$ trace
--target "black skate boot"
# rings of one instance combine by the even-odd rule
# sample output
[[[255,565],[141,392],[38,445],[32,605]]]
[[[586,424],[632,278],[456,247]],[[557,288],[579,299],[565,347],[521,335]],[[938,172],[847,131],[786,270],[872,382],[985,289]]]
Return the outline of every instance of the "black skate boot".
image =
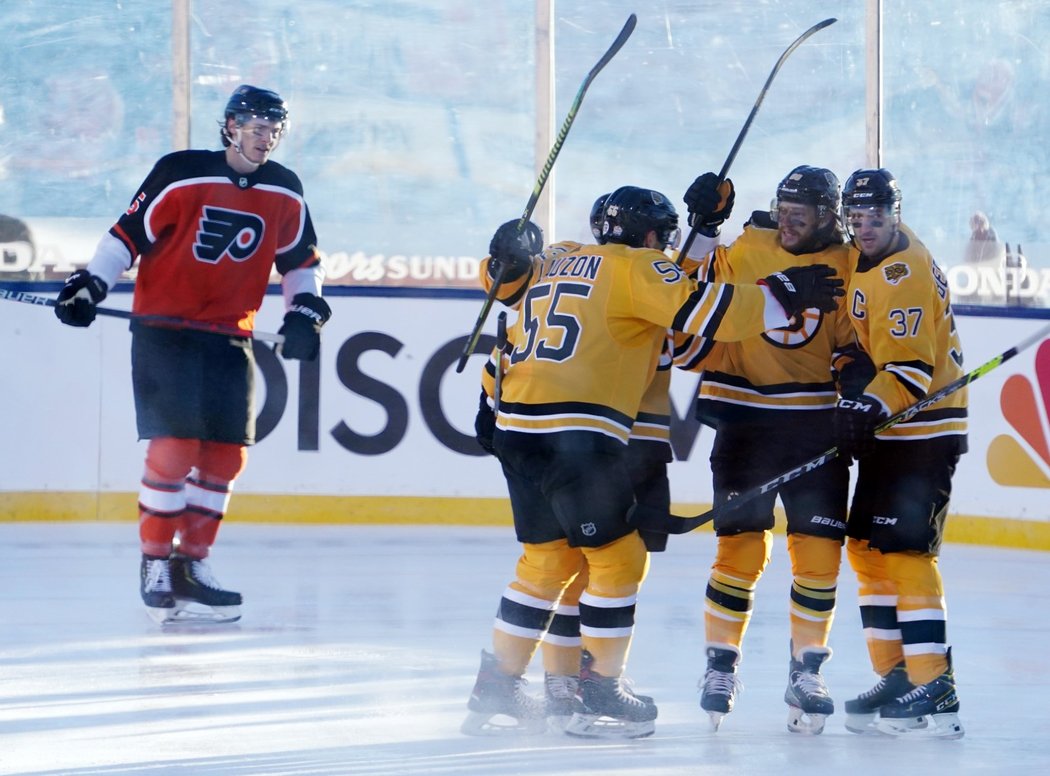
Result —
[[[173,596],[170,571],[168,558],[143,555],[141,560],[140,571],[140,593],[149,615],[154,621],[161,624],[167,621],[176,608],[176,602]]]
[[[212,573],[208,561],[175,554],[170,558],[172,592],[177,604],[175,620],[208,623],[219,623],[239,621],[242,598],[240,593],[223,589]],[[207,608],[206,612],[192,606],[194,603]]]
[[[575,697],[579,684],[579,677],[574,675],[562,675],[546,673],[544,682],[545,690],[545,711],[548,727],[553,732],[563,732],[574,711]]]
[[[499,671],[498,660],[494,655],[483,650],[481,654],[481,663],[474,687],[468,702],[468,715],[461,726],[461,732],[468,735],[540,734],[547,730],[543,702],[526,694],[524,688],[527,682],[522,676],[509,675]]]
[[[579,737],[594,738],[638,738],[654,734],[658,709],[651,698],[634,694],[622,677],[605,677],[593,671],[593,655],[584,649],[581,658],[581,670],[578,689],[575,701],[575,712],[565,728],[567,734]]]
[[[705,674],[698,684],[698,688],[701,693],[700,708],[708,713],[712,730],[717,732],[724,716],[732,711],[737,692],[744,689],[736,674],[741,655],[737,648],[726,645],[719,647],[709,645],[706,650],[708,660]]]
[[[931,681],[915,688],[881,707],[876,722],[877,731],[894,736],[929,737],[956,739],[963,737],[964,731],[958,718],[959,704],[949,648],[947,654],[948,666],[945,672]]]
[[[826,647],[806,647],[801,650],[799,660],[791,659],[789,670],[789,681],[784,698],[789,707],[787,726],[790,732],[814,735],[820,734],[824,729],[826,717],[834,713],[834,705],[820,671],[821,665],[831,657],[831,650]]]
[[[881,677],[876,685],[855,698],[845,702],[846,719],[845,726],[851,732],[860,734],[877,733],[878,731],[875,725],[876,716],[882,706],[911,691],[914,687],[908,678],[904,662],[902,662],[893,667],[889,673]]]

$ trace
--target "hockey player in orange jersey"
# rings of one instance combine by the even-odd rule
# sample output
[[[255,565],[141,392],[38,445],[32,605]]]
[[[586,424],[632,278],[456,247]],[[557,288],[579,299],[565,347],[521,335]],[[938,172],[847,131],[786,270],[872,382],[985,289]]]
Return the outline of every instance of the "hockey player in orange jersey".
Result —
[[[210,571],[207,557],[227,508],[233,483],[246,465],[246,447],[255,440],[253,324],[274,266],[281,275],[286,307],[280,350],[284,358],[314,360],[319,350],[319,330],[332,313],[321,295],[323,276],[314,229],[297,175],[269,158],[287,129],[288,111],[283,98],[271,91],[243,84],[228,98],[220,131],[224,151],[187,150],[168,154],[158,161],[127,209],[100,242],[88,266],[71,274],[57,298],[56,315],[66,325],[89,326],[96,308],[121,274],[139,261],[132,310],[132,377],[139,438],[149,440],[139,494],[140,592],[149,613],[156,621],[233,621],[240,617],[241,594],[222,588]]]
[[[493,653],[484,652],[464,730],[481,731],[499,713],[516,720],[518,729],[533,730],[541,713],[522,690],[522,676],[562,594],[586,558],[590,576],[579,606],[583,652],[575,710],[565,732],[586,737],[640,737],[654,732],[657,709],[651,698],[634,694],[623,682],[638,591],[647,571],[648,556],[642,539],[625,521],[634,499],[623,455],[645,389],[658,362],[668,328],[712,338],[740,339],[786,323],[793,315],[811,306],[834,309],[841,284],[828,267],[793,269],[764,278],[761,285],[732,286],[691,281],[663,252],[678,239],[677,213],[663,194],[629,185],[611,193],[606,203],[603,233],[607,243],[566,252],[534,266],[532,258],[543,249],[542,234],[531,222],[519,233],[516,220],[503,225],[492,238],[489,272],[508,281],[500,300],[521,299],[520,313],[509,335],[515,346],[509,355],[496,422],[493,444],[507,479],[517,538],[524,546],[515,577],[502,596],[493,633]]]
[[[844,304],[864,349],[872,358],[878,371],[858,397],[841,399],[835,416],[839,453],[859,459],[857,477],[848,523],[847,555],[858,579],[862,623],[873,668],[880,678],[877,685],[845,704],[848,730],[860,733],[876,730],[888,735],[958,738],[964,734],[958,718],[959,705],[947,636],[945,595],[938,560],[954,472],[960,456],[967,448],[967,393],[965,388],[875,436],[878,424],[962,376],[963,353],[953,317],[947,280],[924,245],[901,221],[901,191],[894,176],[885,169],[855,170],[843,188],[843,205],[847,228],[852,238],[850,282]]]
[[[831,655],[828,643],[845,532],[849,481],[848,464],[837,459],[817,471],[716,517],[717,552],[705,593],[706,672],[700,683],[700,704],[716,730],[733,707],[739,685],[737,672],[758,582],[769,561],[773,543],[774,507],[778,494],[786,515],[787,547],[794,575],[790,592],[790,653],[787,691],[789,731],[819,734],[834,706],[819,668]],[[702,370],[697,409],[699,419],[716,430],[711,457],[715,506],[834,446],[831,429],[839,385],[865,384],[872,374],[870,362],[858,348],[849,318],[841,308],[828,312],[811,307],[787,325],[739,341],[716,343],[703,359],[677,360],[680,366]],[[840,186],[829,169],[803,165],[794,168],[779,182],[771,210],[754,212],[740,235],[730,246],[719,246],[700,263],[699,277],[730,283],[751,283],[785,266],[827,263],[843,278],[847,277],[847,248],[840,220]]]

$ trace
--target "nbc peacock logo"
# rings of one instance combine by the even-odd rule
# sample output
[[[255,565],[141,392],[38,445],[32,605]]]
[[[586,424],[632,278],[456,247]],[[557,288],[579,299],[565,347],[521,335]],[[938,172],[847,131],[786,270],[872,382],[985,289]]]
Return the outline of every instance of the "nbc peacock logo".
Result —
[[[988,469],[994,481],[1001,485],[1013,487],[1050,488],[1050,426],[1050,340],[1042,342],[1036,354],[1035,361],[1036,386],[1025,376],[1016,374],[1006,379],[1000,394],[1000,403],[1003,415],[1014,433],[996,436],[989,446],[987,456]]]

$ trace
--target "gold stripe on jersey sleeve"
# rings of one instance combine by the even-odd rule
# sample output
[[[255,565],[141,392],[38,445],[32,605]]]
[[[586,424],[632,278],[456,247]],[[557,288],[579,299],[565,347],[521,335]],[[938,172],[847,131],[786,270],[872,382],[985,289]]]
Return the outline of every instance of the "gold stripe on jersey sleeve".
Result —
[[[676,318],[680,318],[683,310],[690,309],[684,320],[684,325],[674,327],[687,332],[709,337],[718,329],[733,296],[733,287],[721,284],[705,284],[692,294],[689,302],[681,308]]]
[[[889,363],[883,369],[892,374],[913,394],[923,398],[929,391],[932,380],[933,367],[923,365],[923,367],[897,363]]]

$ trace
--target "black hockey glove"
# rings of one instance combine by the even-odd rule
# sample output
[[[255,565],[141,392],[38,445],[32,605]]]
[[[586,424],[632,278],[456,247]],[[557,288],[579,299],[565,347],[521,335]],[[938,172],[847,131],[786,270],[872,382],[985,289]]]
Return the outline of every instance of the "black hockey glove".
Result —
[[[841,456],[859,459],[874,452],[876,442],[875,429],[885,418],[881,404],[871,395],[863,394],[854,399],[840,398],[836,408],[834,418],[834,430],[836,445]]]
[[[490,454],[494,454],[494,447],[493,442],[496,420],[494,410],[488,405],[487,396],[483,390],[479,402],[479,406],[474,425],[476,438],[481,448]]]
[[[68,277],[56,300],[55,315],[62,323],[77,327],[87,327],[95,320],[97,304],[105,298],[109,289],[105,282],[85,269],[78,269]]]
[[[324,298],[306,292],[297,294],[293,297],[291,306],[284,316],[284,321],[278,333],[284,337],[284,341],[274,349],[284,358],[311,361],[318,357],[320,342],[320,330],[331,316],[331,310]]]
[[[626,522],[637,530],[648,552],[662,552],[666,550],[668,536],[667,532],[644,527],[649,523],[661,524],[666,522],[669,512],[665,509],[657,509],[645,503],[636,502],[630,508],[625,517]]]
[[[533,222],[527,221],[522,231],[518,231],[518,220],[506,222],[497,229],[490,242],[489,253],[491,258],[487,270],[490,278],[497,279],[503,271],[501,282],[509,282],[519,279],[531,270],[533,257],[543,251],[543,231]]]
[[[759,280],[758,283],[768,287],[776,300],[781,304],[789,318],[793,318],[807,309],[815,307],[823,312],[832,313],[837,307],[836,298],[844,296],[843,280],[835,276],[835,269],[822,263],[809,266],[788,268]]]
[[[731,179],[725,179],[719,184],[717,175],[710,171],[696,178],[685,193],[684,198],[689,213],[688,224],[706,237],[714,237],[719,234],[720,226],[730,217],[735,200],[735,189]]]
[[[859,348],[855,348],[849,352],[850,359],[837,371],[837,379],[840,395],[845,398],[852,399],[859,397],[867,386],[876,376],[877,371],[873,362],[868,354]]]

